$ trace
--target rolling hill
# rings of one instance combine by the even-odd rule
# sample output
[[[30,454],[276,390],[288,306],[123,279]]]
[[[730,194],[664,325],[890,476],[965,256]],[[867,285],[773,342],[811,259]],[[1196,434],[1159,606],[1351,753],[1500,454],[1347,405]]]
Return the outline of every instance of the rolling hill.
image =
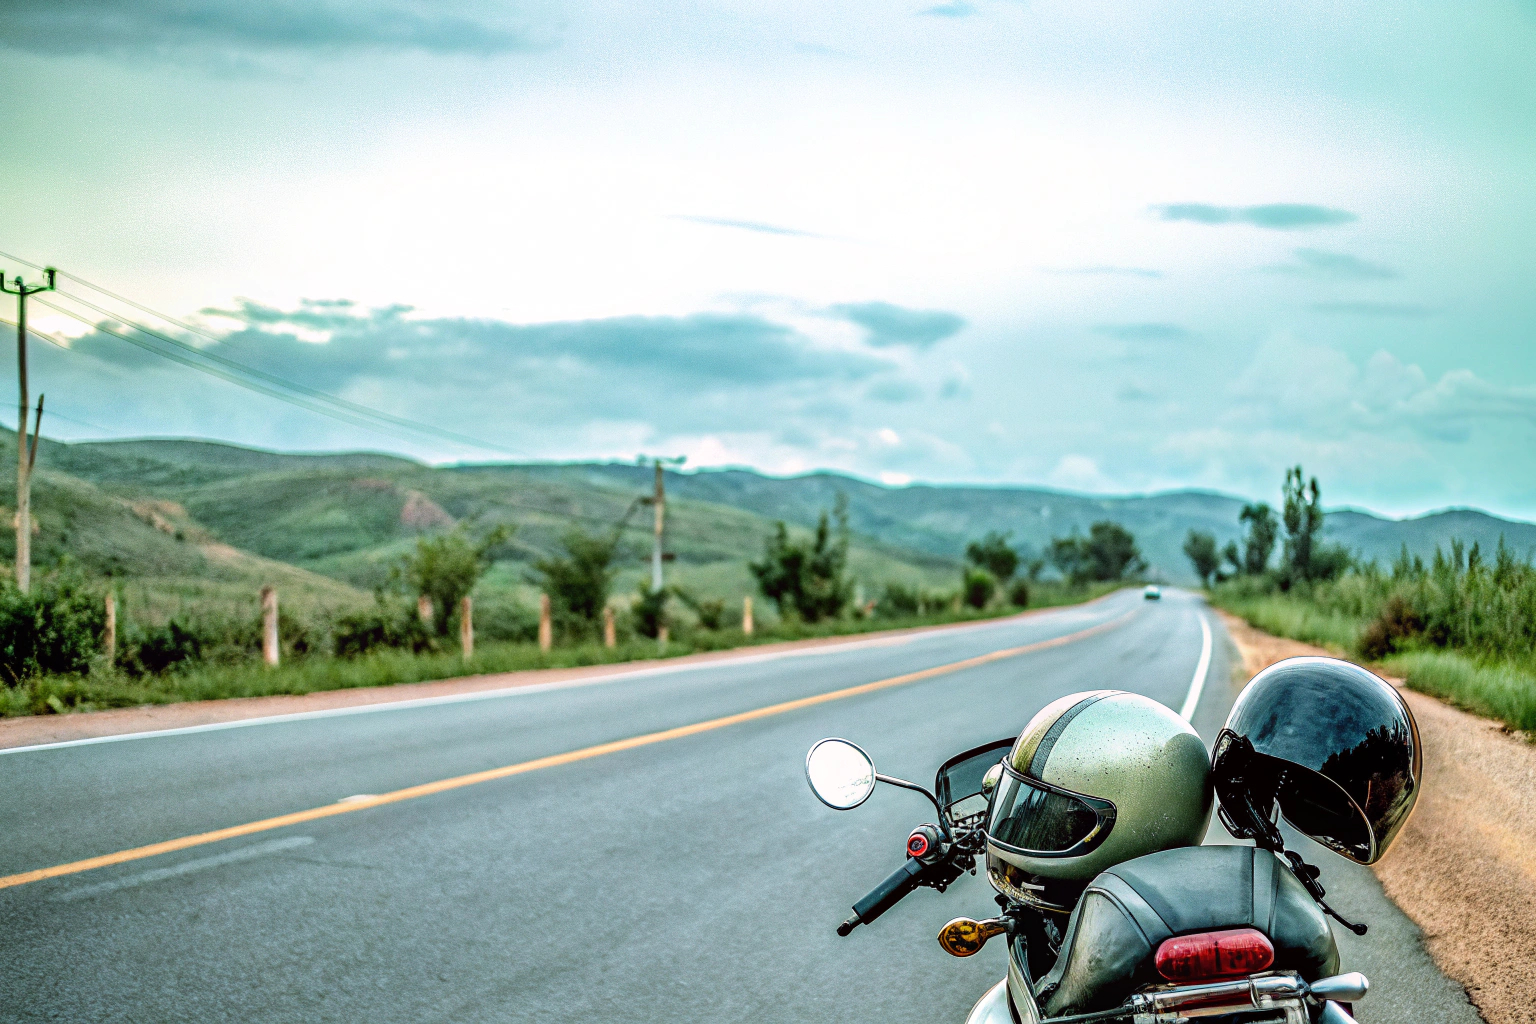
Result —
[[[43,441],[36,490],[39,566],[66,555],[89,572],[137,581],[146,607],[213,598],[251,608],[260,583],[279,579],[300,605],[342,610],[363,604],[419,535],[465,523],[477,529],[501,523],[516,528],[505,560],[486,578],[485,589],[529,596],[530,564],[554,551],[568,530],[607,531],[626,521],[619,588],[631,589],[642,575],[649,546],[649,513],[634,502],[651,487],[651,469],[627,464],[471,465],[432,467],[392,455],[275,453],[204,441],[152,440],[66,444]],[[952,588],[965,545],[989,530],[1008,531],[1026,556],[1044,549],[1051,537],[1087,530],[1094,521],[1112,519],[1134,532],[1156,578],[1182,584],[1194,581],[1180,546],[1189,528],[1213,532],[1221,542],[1239,537],[1240,498],[1195,490],[1122,497],[1089,496],[1036,488],[916,485],[894,489],[830,472],[781,479],[733,468],[668,474],[668,543],[676,557],[671,576],[702,595],[736,598],[755,589],[746,567],[777,519],[807,529],[844,494],[855,539],[851,559],[854,575],[871,595],[888,581]],[[1461,509],[1394,521],[1354,509],[1329,513],[1325,532],[1364,559],[1389,562],[1403,546],[1426,557],[1455,537],[1491,548],[1502,536],[1522,557],[1536,548],[1536,526]],[[0,503],[14,508],[13,484],[0,481]],[[0,534],[0,557],[9,557],[11,540]]]

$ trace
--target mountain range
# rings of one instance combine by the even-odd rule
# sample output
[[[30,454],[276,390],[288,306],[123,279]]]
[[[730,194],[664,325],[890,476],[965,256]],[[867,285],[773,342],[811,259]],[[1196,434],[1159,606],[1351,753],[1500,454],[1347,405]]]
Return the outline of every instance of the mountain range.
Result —
[[[574,527],[593,532],[614,529],[627,515],[620,587],[632,587],[640,579],[649,547],[650,512],[634,503],[653,486],[651,468],[617,463],[428,466],[405,458],[375,453],[313,454],[277,453],[206,441],[154,440],[65,443],[43,440],[35,483],[35,560],[41,567],[65,554],[89,572],[140,582],[144,604],[238,593],[242,607],[259,581],[278,581],[302,603],[331,607],[360,604],[420,535],[462,523],[477,528],[499,523],[516,527],[505,557],[483,586],[528,595],[530,563],[556,550],[561,535]],[[966,544],[993,529],[1008,534],[1027,559],[1045,549],[1052,537],[1087,531],[1093,521],[1114,520],[1135,534],[1153,577],[1182,585],[1195,581],[1181,547],[1189,529],[1212,532],[1221,544],[1240,537],[1241,497],[1191,490],[1115,498],[1026,487],[930,485],[889,487],[826,471],[781,479],[741,468],[666,473],[669,546],[676,580],[706,596],[738,597],[754,590],[747,567],[778,519],[806,530],[843,495],[854,537],[851,569],[871,596],[888,581],[952,589]],[[1324,533],[1363,559],[1390,562],[1403,547],[1426,558],[1455,538],[1491,549],[1502,539],[1523,558],[1536,549],[1536,524],[1502,519],[1477,510],[1457,509],[1397,520],[1346,508],[1328,513]],[[14,508],[14,485],[0,484],[0,501]],[[0,556],[10,556],[11,539],[0,536]]]

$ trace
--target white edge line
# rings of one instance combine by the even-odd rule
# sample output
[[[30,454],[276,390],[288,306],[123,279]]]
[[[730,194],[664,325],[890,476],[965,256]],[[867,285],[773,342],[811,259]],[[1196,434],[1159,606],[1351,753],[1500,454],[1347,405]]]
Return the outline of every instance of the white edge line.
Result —
[[[1202,611],[1197,610],[1196,614],[1202,631],[1202,649],[1185,701],[1179,712],[1181,718],[1190,723],[1200,701],[1208,672],[1212,651],[1212,634],[1207,618]]]
[[[0,756],[150,738],[177,736],[232,729],[370,713],[383,712],[535,694],[663,674],[674,674],[763,663],[798,657],[827,656],[869,647],[894,646],[941,633],[956,633],[1016,624],[1010,618],[966,625],[934,627],[892,637],[881,637],[786,651],[748,655],[680,665],[664,664],[575,679],[520,685],[488,690],[274,715],[172,728],[84,738],[0,749]],[[1083,606],[1063,606],[1061,612],[1079,611]]]

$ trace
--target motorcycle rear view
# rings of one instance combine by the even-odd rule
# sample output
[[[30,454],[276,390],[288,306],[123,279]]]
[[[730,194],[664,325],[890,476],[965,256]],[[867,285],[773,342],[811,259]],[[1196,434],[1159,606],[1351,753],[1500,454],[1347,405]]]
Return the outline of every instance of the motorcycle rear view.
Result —
[[[932,804],[936,817],[908,833],[904,862],[859,901],[837,931],[842,936],[874,921],[919,887],[944,891],[983,860],[1000,911],[989,919],[955,918],[937,936],[946,952],[965,958],[1000,936],[1008,943],[1009,975],[983,996],[966,1019],[973,1024],[1127,1022],[1167,1024],[1194,1019],[1248,1024],[1350,1024],[1353,1004],[1370,988],[1363,974],[1342,972],[1328,917],[1364,935],[1326,904],[1319,870],[1285,847],[1278,818],[1332,850],[1361,864],[1377,861],[1409,816],[1420,784],[1419,736],[1410,711],[1394,688],[1366,670],[1335,659],[1301,658],[1278,663],[1256,676],[1238,698],[1210,756],[1190,726],[1164,706],[1139,695],[1107,690],[1070,695],[1043,708],[1019,735],[961,752],[940,766],[932,789],[879,773],[866,751],[845,739],[822,739],[807,754],[806,777],[818,799],[838,811],[859,807],[881,783],[918,792]],[[1253,845],[1202,846],[1215,795],[1227,831]]]

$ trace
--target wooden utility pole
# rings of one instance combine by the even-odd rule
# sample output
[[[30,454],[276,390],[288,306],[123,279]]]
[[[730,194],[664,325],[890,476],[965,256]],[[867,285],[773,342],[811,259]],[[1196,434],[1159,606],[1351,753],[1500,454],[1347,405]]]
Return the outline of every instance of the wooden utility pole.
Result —
[[[263,657],[266,665],[276,667],[279,663],[278,596],[275,587],[266,586],[261,589],[261,601],[263,617]]]
[[[743,604],[742,628],[744,635],[751,637],[754,632],[753,601],[751,596],[745,596]]]
[[[115,664],[115,657],[117,622],[115,596],[113,592],[109,590],[105,597],[105,613],[104,646],[107,663],[110,666]]]
[[[468,596],[461,598],[460,607],[460,635],[463,657],[466,661],[472,658],[474,645],[474,635],[472,621],[472,599]]]
[[[19,389],[17,439],[18,445],[16,544],[15,581],[21,593],[28,593],[30,585],[30,551],[31,529],[30,502],[30,479],[36,456],[37,435],[42,411],[42,395],[39,400],[29,445],[28,437],[29,400],[27,362],[27,298],[34,293],[54,290],[56,269],[45,268],[46,284],[28,286],[18,274],[10,285],[5,284],[4,272],[0,270],[0,291],[18,296],[18,383]]]
[[[550,597],[546,594],[540,594],[540,605],[538,633],[538,641],[541,651],[548,652],[552,649],[552,629]]]
[[[654,531],[652,561],[652,574],[651,589],[652,593],[659,593],[663,588],[663,547],[665,506],[664,473],[662,460],[658,458],[655,462],[655,477],[653,503],[654,509]]]
[[[616,629],[614,612],[611,606],[605,606],[603,610],[603,638],[605,647],[611,649],[616,647]]]

